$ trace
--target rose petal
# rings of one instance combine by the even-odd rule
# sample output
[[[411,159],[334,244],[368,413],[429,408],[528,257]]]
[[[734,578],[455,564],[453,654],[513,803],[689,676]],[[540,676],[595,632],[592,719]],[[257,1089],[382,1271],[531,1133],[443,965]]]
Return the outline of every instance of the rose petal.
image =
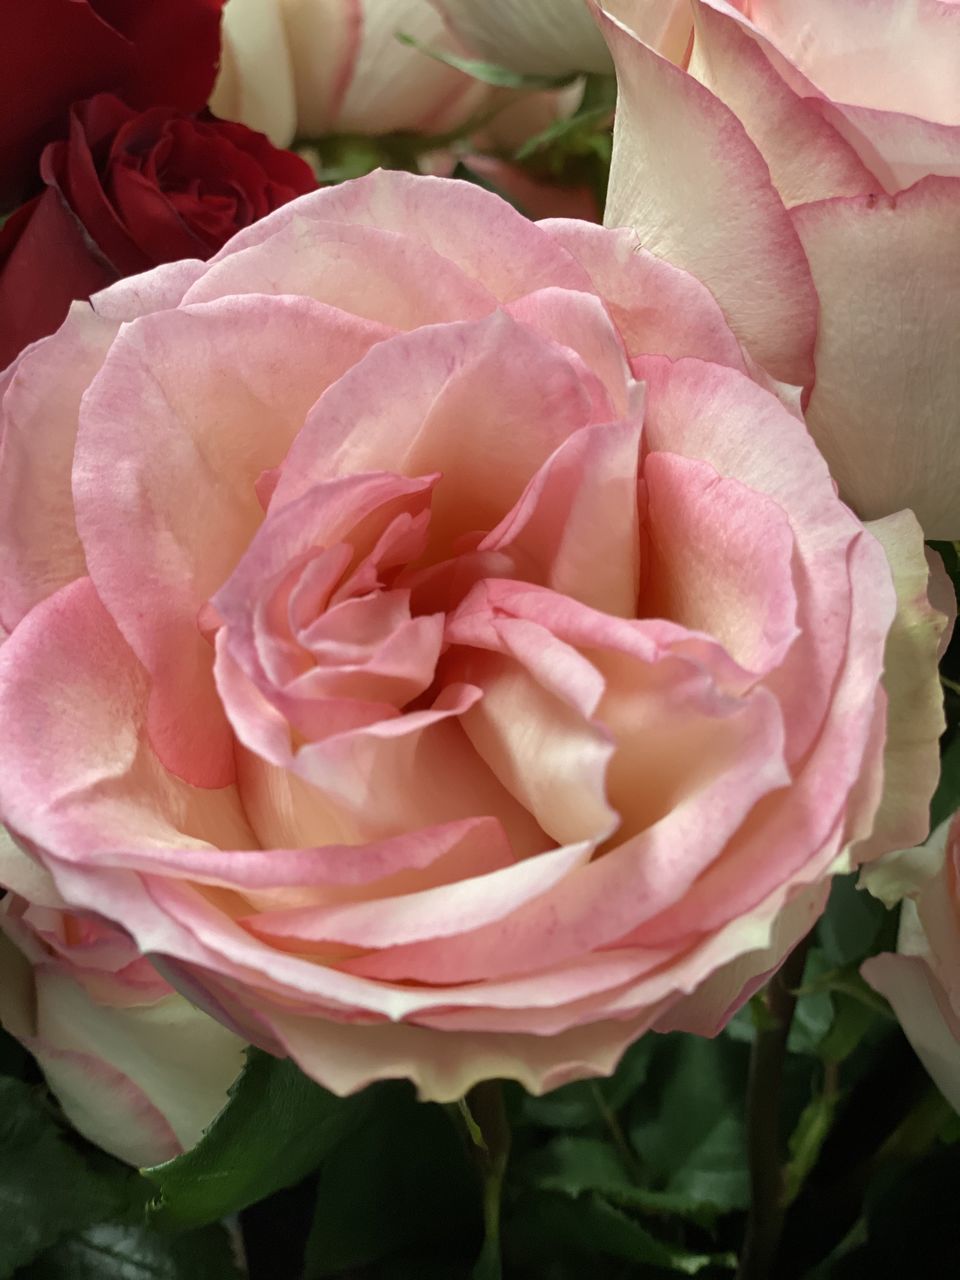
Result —
[[[765,162],[732,111],[693,78],[651,50],[614,19],[604,14],[600,21],[618,67],[619,98],[605,224],[635,228],[645,248],[700,278],[717,298],[741,343],[775,378],[800,386],[813,381],[813,349],[817,319],[817,298],[801,246]]]
[[[279,462],[315,397],[380,338],[378,327],[308,300],[256,298],[236,299],[144,317],[123,329],[84,400],[74,468],[74,499],[86,557],[100,595],[152,677],[150,732],[155,748],[174,771],[201,785],[222,785],[233,776],[232,740],[212,684],[212,650],[197,626],[197,612],[228,575],[263,517],[253,484],[264,469]],[[313,344],[317,357],[292,371],[286,356],[293,342]],[[103,474],[112,466],[124,480],[104,487]],[[129,529],[129,536],[118,543],[116,528]]]
[[[817,381],[807,409],[808,426],[829,461],[843,497],[865,518],[879,517],[906,506],[914,510],[928,538],[951,538],[960,534],[960,453],[950,445],[960,427],[960,258],[954,244],[960,205],[960,179],[929,178],[895,197],[835,199],[815,203],[792,211],[820,295],[822,315],[816,350]],[[919,281],[936,281],[936,288],[916,287]]]

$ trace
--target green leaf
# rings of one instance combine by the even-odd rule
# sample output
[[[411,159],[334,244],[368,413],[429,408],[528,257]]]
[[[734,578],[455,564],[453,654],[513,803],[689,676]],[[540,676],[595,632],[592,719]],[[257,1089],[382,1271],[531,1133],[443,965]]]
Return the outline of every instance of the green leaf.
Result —
[[[474,1261],[482,1243],[481,1196],[479,1180],[461,1133],[440,1105],[417,1102],[411,1088],[397,1082],[383,1088],[365,1124],[323,1162],[320,1173],[315,1214],[307,1249],[305,1280],[331,1276],[413,1250],[427,1250]]]
[[[39,1073],[32,1057],[14,1037],[0,1027],[0,1075],[21,1080],[39,1078]]]
[[[830,965],[835,968],[858,964],[873,952],[873,944],[888,915],[886,908],[868,892],[857,888],[857,875],[834,877],[826,910],[817,927],[817,944],[823,951]]]
[[[504,1249],[512,1264],[542,1267],[547,1259],[566,1258],[569,1251],[588,1259],[603,1255],[667,1272],[694,1275],[711,1266],[734,1266],[736,1261],[729,1255],[714,1255],[696,1252],[659,1240],[631,1216],[607,1202],[598,1194],[588,1194],[575,1200],[558,1193],[539,1192],[523,1195],[505,1226]],[[586,1274],[586,1267],[571,1271],[575,1275]]]
[[[570,1134],[558,1137],[531,1154],[513,1169],[513,1179],[522,1184],[533,1185],[545,1191],[558,1191],[573,1197],[596,1191],[607,1200],[621,1207],[659,1216],[673,1215],[690,1219],[704,1226],[710,1225],[716,1216],[711,1208],[681,1195],[653,1190],[639,1184],[628,1171],[623,1155],[610,1143],[600,1139]]]
[[[63,1241],[18,1275],[17,1280],[241,1280],[226,1231],[219,1227],[212,1227],[175,1237],[159,1235],[145,1228],[105,1222]]]
[[[785,1183],[784,1192],[787,1205],[795,1199],[818,1159],[824,1143],[830,1132],[839,1102],[839,1094],[834,1091],[825,1091],[810,1101],[801,1114],[800,1118],[789,1139],[790,1158],[785,1171]]]
[[[172,1228],[204,1225],[218,1220],[302,1179],[365,1121],[377,1089],[340,1099],[305,1076],[292,1061],[279,1059],[250,1048],[244,1070],[231,1089],[228,1102],[193,1149],[170,1161],[142,1171],[160,1192],[150,1211],[155,1224]]]
[[[521,1110],[521,1121],[552,1129],[579,1129],[592,1126],[604,1129],[607,1125],[606,1111],[618,1112],[644,1085],[654,1053],[662,1038],[649,1033],[633,1044],[622,1057],[613,1075],[608,1078],[570,1083],[537,1098],[525,1095]]]
[[[941,778],[931,804],[931,829],[937,827],[960,808],[960,735],[957,735],[944,753],[941,764]]]
[[[851,1056],[878,1021],[877,1008],[863,999],[861,993],[851,994],[834,989],[835,1017],[830,1029],[818,1046],[818,1053],[824,1062],[840,1064]],[[888,1007],[884,1006],[885,1019],[889,1021],[891,1016]]]
[[[960,1147],[937,1148],[920,1161],[913,1161],[893,1175],[875,1179],[867,1191],[865,1242],[858,1248],[848,1252],[833,1265],[816,1272],[830,1280],[914,1280],[937,1280],[955,1275],[960,1254],[960,1217],[957,1213],[957,1187],[960,1183]]]
[[[87,1163],[62,1131],[41,1089],[10,1078],[0,1078],[0,1275],[2,1280],[57,1242],[63,1236],[123,1211],[127,1207],[126,1184],[121,1174],[115,1181]]]
[[[437,61],[454,68],[481,82],[497,87],[525,90],[547,90],[563,87],[571,83],[579,77],[574,74],[553,77],[518,73],[499,65],[480,60],[462,57],[451,52],[428,48],[407,33],[397,32],[394,37],[403,44],[413,48]]]
[[[746,1045],[723,1035],[712,1040],[674,1034],[664,1037],[650,1073],[649,1088],[642,1093],[629,1127],[631,1140],[645,1165],[656,1177],[662,1188],[695,1204],[711,1205],[722,1211],[745,1208],[749,1200],[746,1154],[744,1099],[749,1050]]]

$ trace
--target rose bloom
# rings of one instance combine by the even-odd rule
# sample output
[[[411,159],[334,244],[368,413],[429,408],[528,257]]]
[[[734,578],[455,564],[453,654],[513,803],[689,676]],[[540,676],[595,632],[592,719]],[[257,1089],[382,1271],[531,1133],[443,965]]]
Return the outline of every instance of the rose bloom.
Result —
[[[935,651],[945,619],[928,606],[921,531],[908,512],[866,529],[843,504],[789,392],[754,370],[704,286],[639,248],[634,234],[561,219],[533,225],[489,192],[451,180],[383,172],[301,198],[239,234],[210,263],[178,262],[108,288],[7,370],[2,408],[0,619],[0,817],[42,865],[67,904],[119,923],[171,983],[228,1026],[341,1093],[382,1077],[413,1077],[425,1098],[453,1099],[482,1077],[514,1077],[534,1091],[611,1069],[627,1043],[651,1026],[713,1032],[813,923],[836,870],[924,837],[942,719]]]
[[[107,93],[72,107],[69,138],[50,143],[40,160],[45,191],[12,215],[0,231],[0,366],[8,363],[25,344],[58,328],[74,298],[84,298],[117,279],[178,258],[210,257],[236,231],[317,185],[312,170],[300,157],[273,147],[265,137],[240,125],[188,115],[161,106],[138,112]]]
[[[635,228],[646,248],[694,273],[710,287],[748,351],[775,376],[805,388],[805,418],[848,502],[864,517],[878,517],[904,506],[914,509],[929,538],[960,536],[960,452],[954,446],[960,423],[960,4],[938,0],[737,0],[692,0],[696,34],[686,71],[658,54],[622,3],[599,16],[617,65],[620,95],[606,222]]]
[[[937,828],[926,846],[889,857],[869,868],[865,876],[867,887],[890,907],[902,900],[898,954],[884,954],[868,959],[860,970],[869,983],[890,1002],[910,1042],[944,1096],[960,1112],[960,813]]]
[[[227,1090],[243,1066],[243,1042],[179,996],[137,952],[128,935],[94,915],[71,911],[57,892],[49,875],[9,841],[0,829],[0,880],[12,890],[0,903],[0,1023],[36,1056],[50,1086],[72,1124],[92,1142],[138,1167],[169,1160],[194,1144],[227,1099]]]
[[[68,109],[74,101],[105,90],[117,93],[137,109],[162,104],[191,112],[204,106],[215,78],[219,52],[221,0],[55,0],[5,0],[3,38],[0,48],[0,74],[4,88],[4,102],[0,120],[0,208],[36,184],[36,164],[45,143],[66,133]]]
[[[295,136],[316,137],[333,133],[385,134],[398,131],[441,134],[467,123],[484,104],[489,94],[488,86],[396,39],[398,31],[412,37],[427,49],[464,53],[426,0],[228,0],[224,13],[222,61],[210,105],[219,116],[240,121],[267,134],[276,144],[286,146]]]

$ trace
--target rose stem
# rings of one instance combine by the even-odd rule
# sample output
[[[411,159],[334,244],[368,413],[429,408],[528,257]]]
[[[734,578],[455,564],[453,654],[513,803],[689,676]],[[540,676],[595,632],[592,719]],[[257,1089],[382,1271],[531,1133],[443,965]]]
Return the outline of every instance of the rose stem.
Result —
[[[488,1080],[474,1085],[460,1104],[472,1143],[472,1147],[483,1181],[483,1213],[485,1237],[481,1254],[472,1273],[474,1280],[500,1280],[502,1273],[500,1254],[500,1218],[502,1187],[510,1150],[511,1134],[505,1110],[502,1088],[498,1080]]]
[[[747,1141],[751,1188],[751,1202],[737,1280],[770,1280],[782,1230],[785,1211],[780,1125],[781,1089],[787,1041],[797,1001],[796,991],[801,982],[811,935],[808,934],[794,949],[767,985],[763,997],[766,1015],[756,1033],[751,1050],[747,1095]]]

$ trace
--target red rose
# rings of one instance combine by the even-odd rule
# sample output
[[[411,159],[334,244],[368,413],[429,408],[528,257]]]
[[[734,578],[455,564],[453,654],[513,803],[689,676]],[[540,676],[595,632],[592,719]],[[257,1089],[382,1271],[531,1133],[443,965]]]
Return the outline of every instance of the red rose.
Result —
[[[70,114],[70,139],[48,144],[39,165],[46,190],[11,216],[0,233],[0,369],[13,359],[24,345],[57,329],[74,298],[82,298],[118,279],[179,258],[209,258],[238,230],[317,185],[310,167],[292,152],[275,149],[263,135],[237,124],[182,114],[164,106],[138,112],[105,93],[74,106]]]
[[[3,110],[0,114],[0,206],[11,202],[35,181],[37,159],[45,143],[65,132],[68,110],[74,101],[104,91],[116,92],[137,108],[160,103],[191,112],[205,105],[215,78],[220,49],[220,14],[224,0],[4,0],[3,38],[0,42],[0,81],[3,85]]]

